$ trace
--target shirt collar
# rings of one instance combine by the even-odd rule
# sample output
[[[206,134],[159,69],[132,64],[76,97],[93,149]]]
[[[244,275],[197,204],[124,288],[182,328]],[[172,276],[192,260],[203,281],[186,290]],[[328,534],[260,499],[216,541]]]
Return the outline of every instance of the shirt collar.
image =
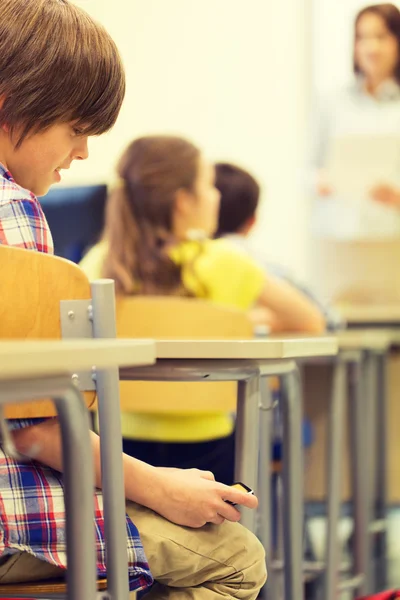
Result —
[[[15,181],[10,172],[1,162],[0,165],[0,176],[2,176],[8,180],[13,183],[15,183]]]
[[[379,102],[387,102],[400,100],[400,86],[398,82],[393,78],[388,79],[382,82],[378,87],[374,95],[375,96],[369,96],[365,89],[365,77],[359,76],[356,80],[355,90],[358,94],[362,94],[364,96],[368,96],[375,100]]]

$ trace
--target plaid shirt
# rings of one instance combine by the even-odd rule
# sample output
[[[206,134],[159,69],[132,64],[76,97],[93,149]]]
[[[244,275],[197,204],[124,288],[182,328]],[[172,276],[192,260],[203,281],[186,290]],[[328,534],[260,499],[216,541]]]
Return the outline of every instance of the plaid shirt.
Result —
[[[66,547],[64,493],[62,474],[36,462],[19,463],[9,457],[0,449],[0,556],[26,551],[40,559],[62,568],[66,568]],[[44,214],[36,197],[30,192],[17,185],[8,171],[0,163],[0,243],[53,254],[53,242]],[[150,586],[152,579],[137,529],[128,516],[126,517],[130,586],[130,590],[137,590]],[[98,575],[102,577],[106,576],[104,529],[101,491],[95,491],[95,525]],[[39,420],[13,420],[9,422],[11,429],[18,429],[35,424]]]

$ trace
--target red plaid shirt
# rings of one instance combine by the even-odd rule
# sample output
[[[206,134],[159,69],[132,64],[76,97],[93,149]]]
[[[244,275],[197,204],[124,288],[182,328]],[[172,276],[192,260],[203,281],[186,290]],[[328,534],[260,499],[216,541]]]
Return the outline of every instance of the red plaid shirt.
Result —
[[[19,463],[9,457],[0,448],[0,556],[26,551],[40,559],[62,568],[66,568],[65,516],[63,478],[61,474],[41,464],[33,462]],[[52,237],[42,209],[36,197],[30,192],[18,186],[8,171],[0,163],[0,243],[47,253],[53,253]],[[137,529],[127,515],[127,534],[130,586],[131,590],[141,589],[151,584],[152,579]],[[98,574],[102,577],[106,576],[104,529],[101,491],[95,491],[95,524]],[[11,428],[18,429],[34,424],[34,420],[14,420],[9,422]]]

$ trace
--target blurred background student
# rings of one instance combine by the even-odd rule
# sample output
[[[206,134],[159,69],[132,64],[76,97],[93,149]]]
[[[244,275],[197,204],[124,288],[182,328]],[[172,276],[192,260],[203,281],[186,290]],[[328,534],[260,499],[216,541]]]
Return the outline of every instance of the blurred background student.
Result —
[[[400,256],[400,10],[392,4],[379,4],[366,7],[357,14],[355,21],[353,55],[354,77],[352,84],[324,99],[316,126],[316,145],[314,159],[316,201],[314,207],[314,230],[317,237],[312,246],[313,282],[324,300],[379,302],[400,299],[400,279],[397,275]]]
[[[181,138],[165,136],[142,137],[129,145],[117,166],[121,184],[110,196],[107,203],[105,228],[102,241],[91,249],[80,265],[91,279],[105,276],[115,279],[118,295],[175,295],[205,299],[249,312],[257,308],[264,322],[272,331],[305,331],[319,333],[325,329],[324,316],[317,306],[291,285],[271,276],[252,258],[223,239],[213,240],[218,222],[220,193],[215,187],[215,169],[194,145]],[[175,416],[159,414],[124,414],[122,421],[125,452],[157,466],[194,467],[211,470],[218,480],[228,484],[233,482],[234,439],[234,423],[231,415],[219,412],[200,417],[182,412]]]
[[[341,325],[339,317],[332,308],[322,303],[304,282],[300,281],[285,266],[272,263],[250,236],[257,223],[257,214],[260,198],[260,187],[256,179],[247,171],[236,165],[229,163],[215,163],[215,184],[220,193],[220,206],[217,231],[215,237],[218,238],[222,237],[227,241],[242,249],[262,266],[267,272],[276,276],[296,288],[313,302],[324,315],[328,329],[335,329]]]

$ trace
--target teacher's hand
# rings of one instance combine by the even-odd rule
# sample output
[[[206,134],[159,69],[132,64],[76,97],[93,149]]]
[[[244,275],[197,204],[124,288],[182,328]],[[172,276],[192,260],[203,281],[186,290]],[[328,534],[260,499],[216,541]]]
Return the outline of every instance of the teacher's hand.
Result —
[[[373,188],[370,193],[371,196],[374,200],[383,204],[397,208],[400,208],[400,189],[392,187],[394,186],[381,184]]]
[[[317,193],[319,196],[326,197],[331,196],[333,193],[333,189],[329,183],[325,173],[321,170],[318,174],[317,179]]]

